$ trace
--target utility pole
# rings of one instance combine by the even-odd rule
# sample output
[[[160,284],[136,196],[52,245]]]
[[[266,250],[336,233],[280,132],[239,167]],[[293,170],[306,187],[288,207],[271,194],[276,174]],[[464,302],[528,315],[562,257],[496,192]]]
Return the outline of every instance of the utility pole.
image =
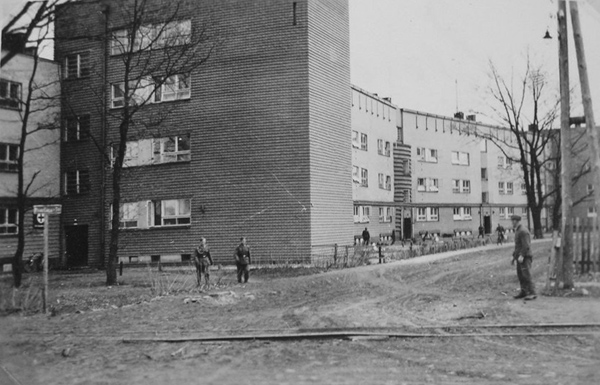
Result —
[[[596,212],[600,214],[600,134],[595,124],[590,88],[587,70],[584,48],[577,1],[570,1],[570,9],[573,28],[573,34],[575,45],[582,98],[587,136],[591,151],[590,161],[592,168],[594,187],[594,193]],[[599,250],[598,245],[596,245],[595,250]]]
[[[559,67],[560,81],[561,109],[561,145],[560,145],[561,157],[562,227],[561,246],[556,265],[558,270],[556,283],[554,289],[556,290],[560,281],[564,284],[563,289],[569,289],[573,288],[573,251],[572,216],[572,206],[573,202],[571,192],[571,160],[570,147],[571,143],[570,134],[570,97],[569,80],[568,47],[567,12],[565,0],[558,0],[558,18]]]

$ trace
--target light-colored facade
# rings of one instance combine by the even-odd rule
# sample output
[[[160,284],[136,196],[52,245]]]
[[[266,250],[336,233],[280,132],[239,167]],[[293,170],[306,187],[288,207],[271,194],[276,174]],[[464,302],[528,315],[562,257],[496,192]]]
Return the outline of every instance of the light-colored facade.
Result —
[[[60,93],[58,64],[44,59],[38,59],[28,120],[24,154],[24,184],[28,191],[27,211],[25,215],[25,232],[26,236],[24,256],[43,251],[43,235],[41,229],[33,227],[33,214],[31,210],[33,205],[54,202],[59,197],[60,185],[59,161],[60,157],[60,131],[57,124],[60,111],[59,97]],[[18,156],[21,151],[21,132],[25,107],[24,103],[28,96],[28,85],[32,74],[35,59],[31,55],[18,53],[2,68],[0,75],[0,243],[0,263],[13,256],[16,249],[18,232],[17,198],[18,182]],[[50,258],[59,256],[59,217],[55,216],[50,219]],[[2,58],[9,52],[2,49]]]
[[[354,204],[354,227],[355,240],[359,239],[364,228],[368,228],[373,242],[390,239],[395,228],[394,189],[394,144],[397,139],[397,107],[393,105],[389,99],[385,99],[354,86],[352,86],[352,111],[351,115],[352,135],[352,159],[353,179],[352,192]]]

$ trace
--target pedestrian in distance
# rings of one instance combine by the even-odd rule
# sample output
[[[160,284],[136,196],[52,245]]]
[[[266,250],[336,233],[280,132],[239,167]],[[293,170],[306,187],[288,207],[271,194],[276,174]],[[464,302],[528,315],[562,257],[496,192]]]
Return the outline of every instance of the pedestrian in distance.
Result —
[[[194,264],[196,268],[197,280],[198,287],[201,285],[201,278],[204,274],[206,288],[210,287],[209,286],[210,265],[213,265],[213,262],[211,254],[205,238],[203,237],[201,240],[201,244],[195,249],[194,258]]]
[[[244,280],[243,282],[246,283],[248,282],[249,274],[249,266],[251,263],[250,249],[247,245],[246,237],[242,237],[240,240],[240,243],[237,247],[234,253],[234,256],[237,269],[237,277],[238,283],[242,283],[242,276]]]
[[[478,229],[479,235],[478,233],[478,238],[481,237],[481,238],[485,238],[484,228],[481,224]]]
[[[498,235],[497,239],[497,243],[498,245],[502,245],[504,240],[504,236],[505,230],[502,225],[498,224],[496,231]]]
[[[513,254],[512,265],[516,260],[517,266],[517,274],[520,284],[520,293],[513,297],[516,299],[532,300],[536,298],[535,289],[534,284],[532,280],[531,273],[532,260],[533,256],[531,250],[531,237],[529,232],[521,223],[521,217],[517,215],[513,215],[511,218],[512,224],[515,231],[515,248]]]
[[[363,244],[366,245],[368,245],[370,242],[370,234],[366,226],[364,230],[362,233]]]

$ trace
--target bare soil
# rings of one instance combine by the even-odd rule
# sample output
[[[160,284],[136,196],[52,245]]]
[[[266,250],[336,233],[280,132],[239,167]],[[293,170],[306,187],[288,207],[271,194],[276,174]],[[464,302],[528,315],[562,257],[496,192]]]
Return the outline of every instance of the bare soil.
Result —
[[[577,295],[581,290],[556,297],[539,296],[535,301],[513,300],[512,296],[518,287],[515,269],[510,263],[510,245],[424,257],[392,263],[325,272],[318,269],[264,269],[252,271],[249,284],[236,284],[234,270],[213,271],[211,278],[216,286],[207,291],[197,291],[191,268],[175,268],[159,273],[145,269],[126,269],[118,287],[105,287],[103,272],[52,274],[50,298],[55,316],[16,314],[0,317],[0,384],[305,384],[403,384],[428,383],[461,384],[600,384],[600,328],[590,328],[591,334],[583,336],[504,336],[444,337],[444,333],[458,331],[454,325],[468,326],[464,331],[481,332],[484,325],[556,323],[600,323],[600,284],[586,282],[587,296]],[[433,338],[331,339],[276,341],[152,343],[124,343],[123,338],[184,335],[215,335],[372,327],[422,333],[424,325],[436,328],[426,331],[440,335]],[[534,244],[534,276],[539,290],[543,286],[550,243],[543,242]],[[488,332],[528,332],[532,328],[492,329]],[[580,281],[594,281],[593,277],[580,277]],[[159,297],[161,286],[169,295]],[[5,275],[0,282],[6,286],[8,279]]]

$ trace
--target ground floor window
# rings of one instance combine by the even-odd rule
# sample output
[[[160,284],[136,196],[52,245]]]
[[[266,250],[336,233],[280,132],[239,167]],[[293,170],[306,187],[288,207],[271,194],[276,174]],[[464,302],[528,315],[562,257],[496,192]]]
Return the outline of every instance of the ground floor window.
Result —
[[[417,214],[416,221],[422,222],[427,221],[438,221],[439,219],[439,208],[435,207],[421,207],[417,208]]]
[[[369,223],[370,221],[370,206],[355,205],[354,208],[354,223]]]
[[[453,210],[453,219],[456,221],[472,220],[471,211],[471,207],[454,207]]]
[[[0,235],[17,234],[18,230],[18,217],[16,208],[10,208],[0,207]]]
[[[119,224],[120,228],[144,228],[168,226],[176,226],[189,225],[191,222],[191,199],[173,199],[171,200],[149,200],[134,202],[128,202],[121,204]]]

